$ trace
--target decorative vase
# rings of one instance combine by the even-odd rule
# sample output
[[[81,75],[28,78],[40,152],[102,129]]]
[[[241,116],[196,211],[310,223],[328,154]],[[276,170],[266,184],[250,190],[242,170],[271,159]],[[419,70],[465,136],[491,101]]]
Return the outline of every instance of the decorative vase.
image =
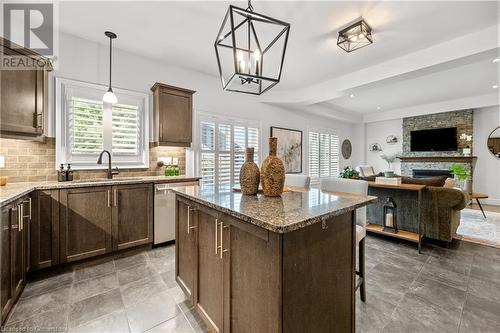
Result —
[[[263,162],[261,168],[261,180],[263,191],[265,196],[274,197],[280,196],[283,192],[285,177],[285,170],[283,161],[276,156],[277,152],[277,138],[271,137],[269,140],[269,155]]]
[[[394,171],[384,171],[384,177],[386,178],[390,178],[394,177]]]
[[[468,193],[468,194],[472,193],[472,180],[468,179],[462,181],[462,188],[463,192]]]
[[[260,176],[259,168],[255,162],[254,164],[254,148],[246,148],[246,161],[242,166],[240,170],[240,180],[241,192],[246,195],[255,195],[258,191]]]

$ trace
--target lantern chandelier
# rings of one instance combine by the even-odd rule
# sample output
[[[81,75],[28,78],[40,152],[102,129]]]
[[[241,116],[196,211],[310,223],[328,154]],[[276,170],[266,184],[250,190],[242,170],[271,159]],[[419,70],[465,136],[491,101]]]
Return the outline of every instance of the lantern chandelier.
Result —
[[[220,78],[224,90],[249,94],[260,95],[273,87],[280,81],[290,27],[288,23],[255,12],[250,0],[246,9],[230,5],[215,41],[215,49]]]

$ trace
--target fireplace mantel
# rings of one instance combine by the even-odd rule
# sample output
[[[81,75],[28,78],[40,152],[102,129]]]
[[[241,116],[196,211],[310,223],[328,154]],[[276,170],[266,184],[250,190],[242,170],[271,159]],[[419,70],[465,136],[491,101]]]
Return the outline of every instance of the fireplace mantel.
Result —
[[[470,163],[474,162],[477,158],[477,156],[402,156],[398,158],[403,162],[445,162],[466,163]]]

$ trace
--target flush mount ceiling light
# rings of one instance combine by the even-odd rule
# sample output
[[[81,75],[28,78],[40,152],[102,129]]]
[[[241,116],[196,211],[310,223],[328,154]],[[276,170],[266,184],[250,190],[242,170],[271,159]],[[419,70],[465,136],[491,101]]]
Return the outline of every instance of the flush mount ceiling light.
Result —
[[[118,101],[116,96],[113,91],[111,86],[112,64],[112,40],[117,38],[117,35],[114,33],[106,30],[105,34],[109,39],[109,50],[110,48],[109,57],[109,84],[108,91],[103,95],[103,99],[102,99],[104,103],[112,104],[116,104]]]
[[[373,43],[372,34],[371,35],[372,30],[370,26],[362,19],[356,22],[340,31],[338,36],[337,45],[348,53]]]
[[[220,78],[224,91],[229,91],[260,95],[273,87],[280,81],[288,38],[290,26],[288,23],[254,12],[250,0],[246,9],[230,5],[221,26],[215,42],[215,49]]]

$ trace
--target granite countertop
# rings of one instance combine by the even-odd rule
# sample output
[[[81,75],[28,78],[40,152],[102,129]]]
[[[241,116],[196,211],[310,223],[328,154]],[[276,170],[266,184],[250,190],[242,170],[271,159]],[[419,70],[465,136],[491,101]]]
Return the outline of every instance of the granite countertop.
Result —
[[[87,187],[133,184],[148,183],[166,183],[189,182],[200,180],[200,177],[176,176],[154,176],[132,177],[119,177],[112,179],[95,179],[79,180],[64,182],[51,181],[23,183],[9,183],[6,185],[0,187],[0,205],[5,205],[35,190],[44,190]]]
[[[254,196],[247,196],[229,189],[222,191],[214,187],[186,186],[172,189],[180,196],[212,208],[263,228],[276,233],[284,233],[299,229],[322,221],[330,217],[340,215],[378,201],[378,197],[342,193],[326,192],[313,188],[307,191],[291,191],[283,193],[281,197],[266,197],[261,194]]]

